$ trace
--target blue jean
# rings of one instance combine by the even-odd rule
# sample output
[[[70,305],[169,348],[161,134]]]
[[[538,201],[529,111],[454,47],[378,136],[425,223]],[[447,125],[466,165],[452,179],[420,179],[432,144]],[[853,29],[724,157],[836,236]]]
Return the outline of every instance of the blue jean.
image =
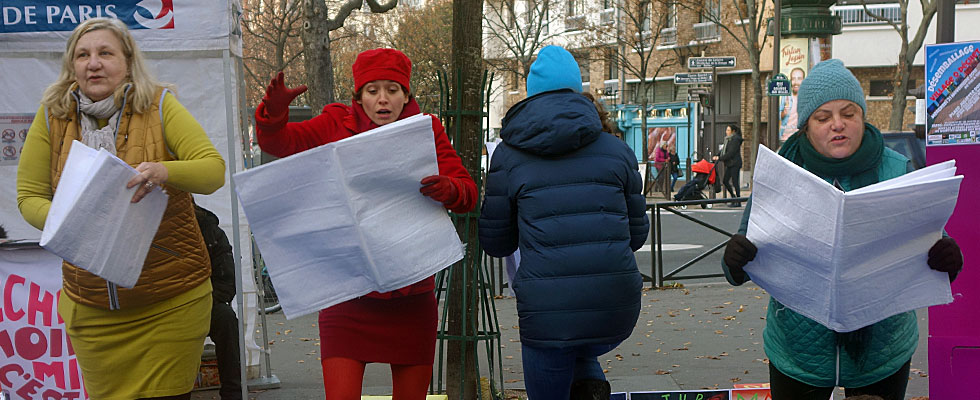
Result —
[[[605,376],[599,363],[597,357],[614,349],[619,343],[614,344],[587,345],[559,348],[547,348],[535,347],[522,344],[522,355],[525,384],[529,400],[568,400],[570,396],[570,388],[573,380],[589,379],[605,380]]]
[[[678,179],[679,176],[677,172],[672,172],[670,176],[671,180],[670,181],[670,189],[673,193],[675,184]]]

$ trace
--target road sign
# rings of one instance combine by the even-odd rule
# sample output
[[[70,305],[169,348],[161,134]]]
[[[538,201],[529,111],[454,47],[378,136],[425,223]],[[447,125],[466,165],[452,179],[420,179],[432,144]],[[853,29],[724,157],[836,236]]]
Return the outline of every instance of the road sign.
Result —
[[[784,74],[778,74],[767,82],[767,96],[790,96],[790,82]]]
[[[688,69],[692,69],[711,68],[715,67],[722,68],[730,68],[735,67],[736,61],[736,57],[732,56],[725,56],[723,57],[692,57],[688,58]]]
[[[687,89],[688,94],[697,95],[701,94],[710,95],[711,91],[711,89],[706,87],[693,87]]]
[[[712,84],[712,74],[707,72],[700,72],[696,73],[674,73],[674,84]]]

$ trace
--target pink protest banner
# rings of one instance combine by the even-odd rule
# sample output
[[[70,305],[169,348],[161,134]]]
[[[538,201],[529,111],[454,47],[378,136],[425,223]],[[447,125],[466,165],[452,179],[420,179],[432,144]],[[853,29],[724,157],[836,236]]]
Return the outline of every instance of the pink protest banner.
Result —
[[[39,247],[29,246],[11,248],[0,245],[0,288],[2,295],[0,306],[0,388],[12,399],[83,400],[88,398],[83,386],[81,373],[62,321],[56,309],[61,285],[61,259]]]

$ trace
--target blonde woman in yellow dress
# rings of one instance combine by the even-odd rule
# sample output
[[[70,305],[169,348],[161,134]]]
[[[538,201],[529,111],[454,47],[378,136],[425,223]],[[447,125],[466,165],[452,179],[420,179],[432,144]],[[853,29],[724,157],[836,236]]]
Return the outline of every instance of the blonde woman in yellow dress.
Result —
[[[156,186],[163,186],[170,198],[138,281],[132,289],[121,288],[67,262],[62,265],[63,283],[58,311],[63,319],[82,372],[87,392],[92,399],[189,399],[209,326],[211,297],[209,257],[195,218],[191,193],[209,194],[224,185],[224,162],[200,125],[167,88],[148,73],[142,55],[126,26],[116,19],[94,18],[81,23],[70,35],[58,79],[47,88],[26,139],[17,173],[18,207],[27,222],[42,230],[73,139],[95,148],[105,148],[138,170],[126,187],[138,187],[131,201],[138,202]]]

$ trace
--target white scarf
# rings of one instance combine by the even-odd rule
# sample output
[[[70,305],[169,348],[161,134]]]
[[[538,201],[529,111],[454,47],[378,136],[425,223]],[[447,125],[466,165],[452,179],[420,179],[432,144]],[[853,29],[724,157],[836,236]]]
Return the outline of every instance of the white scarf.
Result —
[[[115,144],[119,118],[121,114],[121,109],[115,105],[114,96],[95,102],[90,99],[79,91],[78,96],[79,103],[82,143],[92,148],[97,149],[104,148],[112,154],[116,155],[116,149]],[[108,123],[102,128],[98,128],[98,119],[108,119]]]

